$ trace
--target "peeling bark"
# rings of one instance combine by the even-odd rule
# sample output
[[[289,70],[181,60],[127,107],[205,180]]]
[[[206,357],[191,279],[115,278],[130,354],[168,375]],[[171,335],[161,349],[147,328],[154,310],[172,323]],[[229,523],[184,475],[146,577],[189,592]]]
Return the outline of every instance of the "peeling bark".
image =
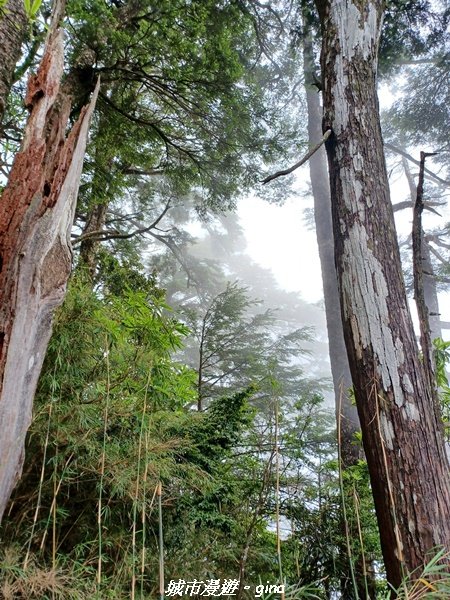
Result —
[[[312,156],[309,161],[310,178],[314,202],[315,228],[321,267],[330,361],[335,399],[336,419],[339,425],[340,437],[340,454],[341,466],[344,470],[365,457],[359,445],[355,443],[355,435],[361,430],[357,410],[350,397],[352,382],[345,344],[341,316],[341,310],[334,256],[334,242],[331,207],[331,203],[325,146]],[[311,42],[305,38],[304,46],[305,82],[308,118],[308,134],[311,146],[322,136],[321,125],[322,110],[314,72],[313,50]],[[358,594],[360,598],[373,599],[376,595],[376,584],[374,570],[371,560],[359,554],[356,558],[354,567]],[[351,574],[349,573],[341,579],[341,594],[343,599],[350,599],[354,597]],[[359,534],[356,527],[350,533],[351,538],[357,539]],[[347,524],[342,522],[342,533],[344,540]],[[342,556],[346,556],[345,541],[342,546]]]
[[[359,445],[355,443],[355,434],[361,430],[356,406],[351,402],[350,393],[352,382],[345,344],[341,316],[341,310],[334,256],[334,243],[329,182],[325,147],[321,147],[309,160],[309,170],[314,203],[315,228],[321,268],[330,362],[335,399],[336,420],[338,424],[341,468],[345,469],[358,463],[363,457],[363,453]],[[321,124],[322,110],[314,72],[313,50],[311,41],[305,36],[303,52],[305,83],[308,119],[308,134],[310,145],[314,145],[322,136]],[[375,598],[375,578],[373,574],[373,568],[367,569],[365,557],[357,555],[354,567],[359,598],[368,596],[367,600]],[[354,597],[351,573],[343,573],[341,581],[341,595],[344,600]],[[347,552],[345,541],[347,523],[342,522],[342,556],[346,556]],[[358,539],[358,532],[355,525],[355,530],[350,532],[350,537]]]
[[[363,436],[364,447],[368,463],[388,580],[394,587],[400,584],[405,571],[411,572],[426,561],[428,552],[438,545],[450,550],[450,473],[445,451],[442,429],[419,355],[405,292],[383,151],[376,86],[377,55],[383,8],[381,0],[365,0],[359,1],[319,0],[318,7],[323,29],[322,65],[324,97],[323,131],[332,128],[333,134],[326,143],[329,165],[336,258],[345,338]]]
[[[70,108],[70,99],[59,92],[63,66],[62,30],[56,29],[50,33],[38,73],[30,78],[25,102],[30,111],[22,147],[15,158],[9,180],[0,201],[0,429],[0,519],[13,487],[20,475],[23,459],[25,435],[31,419],[32,401],[51,331],[52,316],[55,309],[63,300],[72,262],[70,236],[90,119],[95,105],[98,87],[89,105],[83,109],[79,119],[66,139],[65,134]],[[56,2],[57,11],[63,4]]]
[[[356,406],[353,406],[349,397],[349,391],[352,386],[351,376],[345,346],[342,324],[340,316],[341,312],[334,256],[334,247],[330,192],[326,162],[326,152],[323,146],[309,160],[310,177],[314,203],[315,227],[321,267],[331,370],[335,395],[336,417],[341,419],[342,445],[341,451],[344,468],[356,463],[360,456],[359,448],[353,442],[354,434],[360,430],[359,421]],[[309,84],[310,69],[305,67],[306,94],[308,117],[308,135],[311,144],[315,144],[322,137],[321,126],[321,109],[318,91]],[[308,49],[305,42],[304,55],[305,64],[312,52],[312,48]]]
[[[8,97],[12,83],[15,67],[21,56],[21,47],[27,32],[27,20],[22,0],[9,0],[4,8],[0,12],[0,38],[1,42],[0,47],[0,123],[2,122]]]

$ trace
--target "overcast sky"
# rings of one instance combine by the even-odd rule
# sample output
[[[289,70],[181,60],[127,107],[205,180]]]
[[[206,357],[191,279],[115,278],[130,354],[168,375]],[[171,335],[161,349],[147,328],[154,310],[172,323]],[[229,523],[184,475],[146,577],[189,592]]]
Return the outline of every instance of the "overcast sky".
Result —
[[[307,226],[303,212],[305,208],[313,208],[313,199],[300,194],[281,205],[270,204],[256,197],[243,198],[239,203],[238,215],[246,237],[248,246],[247,251],[253,260],[273,272],[281,287],[289,291],[298,291],[303,299],[312,303],[320,301],[323,297],[320,265],[315,232]],[[393,172],[391,176],[391,194],[395,203],[409,198],[409,192],[406,180]],[[412,222],[412,210],[406,210],[396,214],[396,224],[399,235],[405,237],[411,232]],[[424,225],[426,229],[437,227],[450,220],[449,210],[440,210],[442,217],[424,213]],[[440,293],[440,309],[443,320],[450,321],[450,293]],[[299,180],[307,181],[309,171],[303,166],[298,175]],[[444,331],[444,339],[450,339],[450,331]],[[415,321],[415,306],[411,302],[411,310]]]
[[[253,197],[246,198],[240,201],[238,211],[241,224],[244,229],[248,246],[247,250],[249,255],[262,266],[272,270],[281,287],[289,291],[299,291],[303,299],[314,304],[323,297],[320,265],[317,247],[315,232],[307,228],[303,215],[304,207],[312,207],[312,200],[299,195],[299,198],[291,198],[282,206],[270,204],[263,200]]]

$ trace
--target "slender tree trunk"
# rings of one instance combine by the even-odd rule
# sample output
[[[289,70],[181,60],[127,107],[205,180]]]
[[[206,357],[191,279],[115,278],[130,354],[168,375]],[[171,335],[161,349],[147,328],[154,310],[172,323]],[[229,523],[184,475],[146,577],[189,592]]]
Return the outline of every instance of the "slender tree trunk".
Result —
[[[381,0],[353,2],[336,0],[317,1],[323,32],[322,65],[324,93],[324,114],[323,129],[333,131],[327,143],[336,257],[345,338],[363,436],[364,447],[368,463],[388,580],[393,586],[399,586],[406,571],[412,571],[425,562],[429,551],[440,545],[450,550],[450,474],[445,452],[442,430],[419,356],[405,292],[383,151],[376,86],[377,55],[383,8]]]
[[[203,320],[202,327],[200,344],[199,349],[199,361],[197,383],[197,395],[198,393],[197,402],[197,409],[200,413],[203,409],[203,366],[204,358],[203,360],[205,337],[205,320]]]
[[[441,327],[439,302],[437,290],[436,279],[430,253],[429,244],[425,236],[422,239],[422,253],[423,275],[423,282],[425,301],[428,310],[431,341],[437,338],[442,338],[442,331]]]
[[[81,242],[80,247],[80,266],[85,269],[90,281],[94,280],[97,264],[97,253],[101,242],[94,237],[88,238]],[[105,229],[106,216],[108,205],[105,201],[105,203],[95,205],[88,214],[86,224],[81,235],[89,235]]]
[[[99,118],[98,133],[96,137],[95,168],[92,180],[90,199],[90,204],[85,226],[82,232],[82,236],[88,236],[80,243],[80,259],[79,266],[83,269],[89,280],[93,283],[98,265],[98,252],[101,245],[101,237],[94,233],[104,231],[108,209],[112,199],[111,187],[115,172],[113,161],[115,153],[114,145],[104,139],[104,131],[108,131],[109,125],[103,113]],[[78,96],[86,92],[74,76],[72,85],[77,91]]]
[[[420,334],[420,344],[422,352],[422,362],[429,389],[431,390],[434,404],[438,413],[436,418],[440,418],[438,409],[439,401],[437,388],[435,360],[429,322],[429,312],[425,297],[424,288],[423,247],[423,238],[422,215],[424,207],[424,173],[426,153],[421,152],[419,178],[413,212],[412,235],[413,271],[414,287],[414,296],[419,320]]]
[[[63,49],[62,32],[55,27],[50,33],[37,75],[30,78],[26,100],[30,113],[21,150],[15,158],[10,177],[0,201],[0,466],[0,519],[13,488],[21,472],[26,432],[30,422],[33,397],[51,332],[52,313],[63,299],[71,265],[70,230],[73,219],[90,118],[94,107],[96,93],[89,106],[85,108],[66,139],[65,134],[70,108],[70,100],[58,92],[63,69]],[[63,3],[56,1],[55,12],[60,14]]]
[[[442,338],[442,331],[441,327],[439,301],[437,290],[436,280],[431,259],[431,254],[428,241],[425,235],[421,235],[421,250],[423,278],[423,290],[425,302],[428,312],[428,324],[430,333],[431,341],[437,338]],[[413,204],[416,198],[417,190],[413,176],[410,170],[408,161],[404,157],[402,161],[410,192],[411,198]]]
[[[27,20],[24,8],[23,0],[9,0],[4,8],[0,10],[0,113],[0,123],[2,122],[8,97],[12,83],[15,67],[21,56],[21,47],[26,35],[27,29]]]

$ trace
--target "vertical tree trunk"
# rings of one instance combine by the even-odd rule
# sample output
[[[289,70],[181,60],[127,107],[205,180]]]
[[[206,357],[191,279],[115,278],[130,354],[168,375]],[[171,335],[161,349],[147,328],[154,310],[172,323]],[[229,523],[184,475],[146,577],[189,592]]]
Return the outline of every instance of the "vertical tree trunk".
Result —
[[[336,416],[341,419],[342,447],[341,451],[344,468],[356,463],[360,456],[359,448],[352,442],[355,434],[360,428],[356,406],[351,403],[349,393],[352,383],[344,339],[335,263],[330,191],[325,149],[323,145],[309,160],[310,177],[314,203],[315,227],[321,267],[331,370],[335,396]],[[308,120],[308,137],[312,147],[321,140],[322,109],[318,90],[313,87],[312,68],[312,46],[307,40],[304,47],[305,80]]]
[[[439,300],[437,291],[436,278],[434,272],[428,240],[427,240],[425,235],[422,239],[422,253],[423,275],[423,281],[425,301],[428,310],[430,334],[432,341],[438,338],[442,338],[442,330],[441,326]]]
[[[321,267],[330,361],[335,398],[336,418],[339,423],[341,468],[345,469],[356,464],[362,457],[362,453],[355,441],[355,434],[361,430],[356,406],[352,403],[349,391],[352,385],[351,375],[346,351],[342,324],[340,302],[334,256],[334,245],[329,182],[325,150],[323,146],[308,159],[310,178],[314,202],[315,227]],[[314,146],[322,139],[322,110],[319,93],[315,84],[313,49],[307,31],[304,40],[303,57],[308,120],[308,134],[310,146]],[[366,561],[370,564],[370,560],[364,560],[362,556],[356,556],[354,565],[359,598],[364,598],[369,591],[369,598],[375,598],[375,580],[371,573],[364,572]],[[354,594],[350,572],[342,575],[341,592],[343,599],[353,598]],[[346,524],[342,523],[343,542],[340,554],[345,557],[347,553],[345,540]],[[354,531],[350,531],[350,538],[358,540],[358,532],[356,526]]]
[[[104,115],[100,115],[98,126],[98,133],[96,137],[95,166],[91,186],[90,203],[85,226],[82,232],[82,237],[86,236],[80,244],[80,256],[79,265],[90,282],[94,283],[95,275],[98,265],[98,252],[101,245],[98,233],[105,229],[106,217],[112,198],[111,187],[115,173],[114,160],[115,149],[110,140],[106,142],[102,133],[109,130],[110,125]],[[74,86],[79,89],[81,85]]]
[[[97,264],[97,253],[100,243],[94,234],[93,237],[88,237],[80,243],[80,266],[87,271],[86,273],[90,281],[94,281]],[[82,235],[90,236],[96,232],[104,230],[108,205],[105,201],[105,203],[95,205],[88,214],[86,224],[83,230]]]
[[[422,352],[422,362],[429,389],[432,394],[433,402],[437,411],[439,401],[437,387],[434,353],[430,331],[429,316],[429,311],[426,301],[424,290],[423,245],[423,238],[422,215],[424,207],[423,195],[424,185],[424,174],[426,153],[421,152],[419,177],[413,211],[412,236],[413,269],[414,291],[414,295],[416,304],[420,330],[420,344]]]
[[[23,0],[9,0],[6,4],[4,8],[0,10],[0,118],[0,123],[2,122],[8,96],[12,83],[13,76],[16,65],[20,58],[21,54],[21,47],[27,32],[27,20],[24,8]]]
[[[85,107],[66,140],[65,135],[71,101],[58,92],[63,69],[63,50],[62,33],[56,26],[50,33],[37,75],[30,78],[26,100],[30,113],[21,150],[15,158],[9,180],[0,201],[0,480],[0,518],[21,470],[25,436],[31,417],[32,401],[51,331],[52,314],[63,299],[71,265],[70,230],[73,219],[90,118],[95,104],[97,89],[89,106]],[[62,3],[57,1],[55,5],[55,14],[62,10]]]
[[[423,564],[429,551],[439,545],[450,550],[450,479],[442,432],[420,360],[405,292],[383,151],[376,87],[377,55],[383,8],[381,0],[363,1],[317,0],[323,31],[322,65],[324,94],[324,130],[331,129],[332,134],[327,142],[336,258],[345,338],[363,436],[364,447],[368,463],[388,580],[395,586],[399,585],[406,571],[411,571]]]
[[[442,338],[442,332],[440,318],[440,312],[436,281],[432,264],[429,243],[425,235],[421,235],[421,248],[423,279],[423,290],[425,302],[428,312],[428,322],[430,333],[431,341],[437,338]],[[417,191],[413,176],[410,170],[408,161],[404,157],[402,161],[410,192],[412,202],[415,202]]]

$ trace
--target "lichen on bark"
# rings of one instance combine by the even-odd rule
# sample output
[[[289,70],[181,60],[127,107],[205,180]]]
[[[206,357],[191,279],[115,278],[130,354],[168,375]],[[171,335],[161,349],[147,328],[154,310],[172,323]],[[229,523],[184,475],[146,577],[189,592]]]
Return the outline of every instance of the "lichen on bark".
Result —
[[[428,552],[439,544],[450,550],[450,477],[440,422],[434,408],[433,397],[420,358],[406,296],[396,235],[382,142],[376,86],[377,55],[383,8],[381,0],[342,1],[330,0],[320,5],[323,37],[322,61],[324,100],[324,129],[332,128],[333,134],[326,144],[329,166],[335,248],[345,338],[374,497],[388,579],[395,587],[400,584],[405,571],[413,571],[426,561]]]

